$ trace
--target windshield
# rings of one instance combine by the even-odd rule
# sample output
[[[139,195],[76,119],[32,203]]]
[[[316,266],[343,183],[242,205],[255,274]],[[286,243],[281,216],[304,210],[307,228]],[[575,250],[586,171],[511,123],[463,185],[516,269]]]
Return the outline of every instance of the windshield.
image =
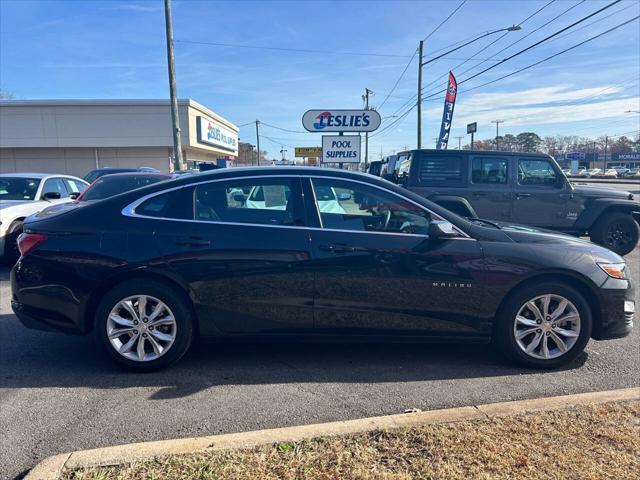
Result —
[[[104,176],[95,181],[85,192],[81,197],[80,200],[84,201],[105,199],[110,197],[155,183],[170,178],[162,176],[142,176],[122,177],[118,176],[114,177]]]
[[[40,179],[32,178],[10,177],[2,177],[0,180],[0,200],[34,200],[37,192],[40,181]]]

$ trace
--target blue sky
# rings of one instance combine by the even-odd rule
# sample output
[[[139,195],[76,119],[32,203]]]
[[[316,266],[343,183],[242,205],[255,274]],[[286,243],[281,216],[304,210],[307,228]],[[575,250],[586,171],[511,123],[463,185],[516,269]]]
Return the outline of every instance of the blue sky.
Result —
[[[174,0],[173,8],[178,97],[194,99],[239,125],[257,119],[290,130],[301,131],[301,116],[307,109],[360,108],[365,87],[374,91],[369,104],[380,107],[420,42],[459,5],[461,1],[346,1],[342,2],[290,1],[243,1],[221,2]],[[168,90],[162,0],[114,1],[36,1],[0,0],[0,86],[20,99],[69,98],[167,98]],[[542,135],[571,134],[582,136],[616,135],[639,130],[640,115],[624,112],[640,109],[640,24],[637,20],[587,44],[529,70],[481,88],[466,90],[545,58],[640,14],[640,1],[624,0],[564,34],[460,86],[451,136],[465,135],[467,122],[478,121],[478,139],[495,135],[491,120],[502,119],[501,134],[534,131]],[[459,81],[606,5],[611,1],[556,0],[524,23],[521,31],[489,36],[423,68],[427,95],[446,87],[446,73],[452,67]],[[548,4],[549,0],[505,1],[469,0],[425,42],[425,60],[434,56],[438,50],[478,34],[518,23]],[[371,159],[416,145],[416,110],[370,140]],[[402,79],[380,110],[384,128],[406,111],[416,90],[417,66],[415,58]],[[320,145],[320,134],[287,132],[263,125],[261,146],[277,157],[281,144],[291,152],[293,146]],[[442,94],[426,100],[423,107],[423,145],[432,146],[439,129],[443,102]],[[214,46],[187,42],[222,43],[329,51],[334,53],[309,53]],[[255,143],[254,126],[241,127],[240,140]],[[388,56],[347,55],[343,52],[380,54]],[[570,8],[556,20],[534,32],[539,27]],[[450,148],[457,148],[457,140],[451,139]],[[529,35],[514,46],[509,44]]]

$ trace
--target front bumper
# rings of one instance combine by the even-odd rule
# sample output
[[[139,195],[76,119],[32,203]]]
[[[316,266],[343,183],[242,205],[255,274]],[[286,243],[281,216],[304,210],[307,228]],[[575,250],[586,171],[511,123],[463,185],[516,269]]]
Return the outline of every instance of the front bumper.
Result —
[[[592,337],[597,340],[613,339],[624,337],[630,334],[633,328],[635,311],[636,308],[634,294],[634,289],[629,280],[624,281],[618,280],[614,282],[605,282],[605,286],[621,287],[626,284],[626,288],[601,288],[599,293],[600,301],[600,309],[599,313],[600,321],[595,323]]]

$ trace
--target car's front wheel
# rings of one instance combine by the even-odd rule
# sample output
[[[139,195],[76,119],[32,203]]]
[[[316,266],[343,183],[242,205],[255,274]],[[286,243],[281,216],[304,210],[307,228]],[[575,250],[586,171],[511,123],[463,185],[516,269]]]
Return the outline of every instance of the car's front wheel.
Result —
[[[588,303],[578,291],[561,283],[550,282],[519,290],[507,301],[497,321],[495,335],[498,343],[506,354],[523,365],[536,368],[554,368],[571,362],[583,351],[591,336],[592,322],[591,310]]]
[[[620,255],[625,255],[631,252],[635,247],[638,242],[640,234],[640,228],[636,222],[630,214],[619,212],[603,214],[594,225],[590,233],[590,237],[592,241],[606,247]]]
[[[96,315],[95,334],[99,343],[104,347],[111,358],[120,365],[126,368],[139,371],[151,371],[163,368],[176,361],[184,355],[192,342],[193,332],[193,321],[191,312],[182,296],[172,288],[160,282],[148,280],[131,280],[116,287],[106,294],[98,307]]]

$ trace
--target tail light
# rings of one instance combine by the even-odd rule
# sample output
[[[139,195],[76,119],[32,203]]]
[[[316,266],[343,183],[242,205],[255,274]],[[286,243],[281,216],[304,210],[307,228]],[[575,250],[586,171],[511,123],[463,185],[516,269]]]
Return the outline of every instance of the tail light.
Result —
[[[24,257],[36,248],[45,241],[49,237],[45,234],[31,233],[22,233],[17,240],[18,247],[20,254]]]

